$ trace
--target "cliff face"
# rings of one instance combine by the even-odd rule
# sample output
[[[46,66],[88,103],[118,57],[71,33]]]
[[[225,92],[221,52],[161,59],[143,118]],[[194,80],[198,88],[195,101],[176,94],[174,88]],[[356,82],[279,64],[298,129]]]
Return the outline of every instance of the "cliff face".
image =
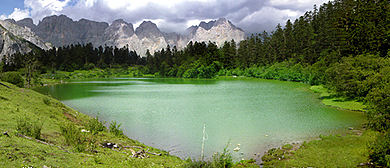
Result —
[[[210,41],[216,43],[220,48],[224,43],[225,41],[229,41],[233,40],[237,43],[245,39],[245,35],[244,31],[239,28],[235,26],[229,21],[223,18],[221,18],[216,21],[212,21],[208,23],[202,22],[201,22],[199,26],[195,27],[193,26],[186,31],[190,32],[190,41],[206,42]]]
[[[108,23],[96,22],[83,19],[77,22],[71,19],[64,15],[59,16],[52,16],[44,18],[37,26],[35,30],[37,35],[44,39],[44,40],[52,43],[56,46],[60,46],[80,43],[81,44],[92,42],[98,42],[100,37],[108,26]]]
[[[0,20],[0,61],[4,56],[8,56],[17,53],[24,53],[29,52],[31,51],[33,47],[38,47],[47,50],[51,48],[51,44],[45,42],[39,37],[28,27],[23,27],[16,25],[14,20],[5,20],[7,21]]]
[[[245,38],[245,32],[235,26],[229,21],[222,18],[215,21],[207,22],[202,22],[197,26],[193,26],[187,29],[188,34],[184,35],[173,33],[165,33],[160,31],[156,24],[155,24],[150,21],[144,21],[139,27],[134,30],[133,25],[122,20],[123,19],[115,20],[110,26],[108,23],[91,21],[83,19],[79,21],[74,21],[63,14],[59,16],[52,16],[44,18],[36,27],[30,18],[15,22],[17,24],[23,27],[28,27],[44,40],[51,43],[55,46],[60,46],[80,43],[81,44],[91,43],[96,47],[102,45],[115,46],[119,48],[126,46],[135,51],[142,56],[145,56],[146,51],[148,50],[152,53],[170,45],[171,47],[175,46],[179,49],[184,48],[190,41],[207,42],[215,42],[218,46],[222,46],[225,41],[230,41],[233,39],[238,43]]]
[[[0,27],[0,62],[3,58],[4,57],[8,58],[7,57],[16,53],[24,53],[28,52],[32,50],[28,45],[27,43],[23,42],[20,40],[14,35],[2,27]]]

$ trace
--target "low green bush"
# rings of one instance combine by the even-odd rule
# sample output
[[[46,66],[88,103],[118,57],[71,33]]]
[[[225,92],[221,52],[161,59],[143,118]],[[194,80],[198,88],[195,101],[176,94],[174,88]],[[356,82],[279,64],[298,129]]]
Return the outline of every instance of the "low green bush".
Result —
[[[184,167],[189,168],[200,168],[198,167],[207,168],[229,168],[234,166],[234,163],[233,158],[231,154],[227,149],[230,142],[230,139],[228,143],[224,148],[222,153],[217,153],[213,155],[213,157],[212,161],[206,161],[202,160],[192,161],[189,157],[186,161],[186,163],[184,166]]]
[[[231,154],[227,149],[230,142],[230,139],[228,143],[225,147],[222,153],[218,153],[214,155],[213,156],[213,161],[212,163],[213,167],[220,167],[229,168],[234,166],[233,158]]]
[[[118,126],[116,121],[112,121],[110,124],[109,129],[109,131],[113,134],[118,137],[122,137],[123,135],[123,130],[119,127],[121,127],[121,124],[118,124]]]
[[[79,152],[81,152],[85,150],[84,142],[86,141],[86,138],[76,126],[75,124],[71,123],[65,123],[65,124],[60,126],[60,130],[62,135],[64,136],[66,144],[75,147],[75,150]]]
[[[263,157],[262,155],[262,159],[261,157],[262,161],[267,162],[269,162],[273,160],[279,160],[279,159],[284,157],[282,156],[286,153],[281,149],[271,148],[273,149],[268,150],[266,154]]]
[[[370,160],[377,166],[390,167],[390,133],[388,132],[384,133],[382,133],[376,137],[375,141],[369,146],[370,150],[369,155]]]
[[[106,122],[104,121],[99,121],[99,112],[96,117],[97,118],[94,118],[90,119],[86,125],[86,127],[90,132],[91,134],[95,135],[99,132],[105,131],[106,129],[106,127],[104,126]]]
[[[25,117],[19,117],[17,120],[17,131],[21,134],[28,136],[30,136],[36,139],[39,139],[41,135],[41,131],[43,126],[43,121],[42,121],[38,119],[32,119],[28,116],[23,116]]]
[[[282,149],[284,149],[288,150],[293,148],[294,147],[290,144],[286,144],[282,146]]]
[[[48,105],[49,107],[51,104],[51,102],[49,98],[48,97],[44,97],[43,100],[44,104]]]
[[[5,72],[1,74],[0,75],[0,80],[3,81],[14,84],[15,85],[19,87],[24,87],[24,80],[21,75],[17,72],[13,72],[12,71],[8,72]]]

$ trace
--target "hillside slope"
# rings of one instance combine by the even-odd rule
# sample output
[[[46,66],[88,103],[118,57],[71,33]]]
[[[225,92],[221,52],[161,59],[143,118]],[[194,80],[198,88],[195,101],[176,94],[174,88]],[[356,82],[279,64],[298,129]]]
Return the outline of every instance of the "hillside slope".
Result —
[[[10,88],[0,85],[0,125],[0,167],[44,167],[42,166],[54,167],[149,167],[153,165],[158,165],[166,167],[174,167],[185,163],[180,158],[170,155],[166,152],[147,146],[124,136],[116,136],[106,130],[99,132],[95,135],[91,133],[81,131],[93,119],[66,106],[54,99],[31,90],[20,88],[5,82],[1,82],[10,87]],[[20,121],[29,121],[43,124],[42,130],[39,139],[28,139],[17,130],[18,123],[20,127]],[[77,134],[81,135],[82,139],[78,146],[68,145],[61,131],[61,127],[74,124],[78,130]],[[133,152],[142,151],[139,147],[146,151],[141,155],[147,157],[143,159],[133,157]],[[108,143],[117,144],[118,148],[104,148]],[[150,153],[163,154],[160,156],[154,155]]]

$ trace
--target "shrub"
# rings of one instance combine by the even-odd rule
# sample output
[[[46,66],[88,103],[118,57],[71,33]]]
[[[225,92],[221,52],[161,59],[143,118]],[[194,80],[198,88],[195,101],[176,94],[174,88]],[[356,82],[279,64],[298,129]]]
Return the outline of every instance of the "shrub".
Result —
[[[210,168],[212,167],[210,163],[205,161],[200,160],[196,161],[192,161],[190,158],[186,160],[186,164],[182,167],[189,168]]]
[[[120,128],[121,124],[118,124],[118,126],[116,121],[112,121],[110,124],[109,129],[110,132],[114,134],[114,135],[118,137],[122,137],[123,135],[123,130]]]
[[[372,162],[377,166],[390,167],[390,133],[388,132],[378,135],[377,137],[373,144],[372,144],[368,147],[370,148],[369,157],[371,161]]]
[[[75,147],[76,151],[80,152],[85,150],[84,143],[86,139],[85,136],[82,135],[80,130],[77,128],[75,124],[71,123],[65,123],[65,124],[60,126],[60,130],[62,135],[64,136],[66,144],[70,145]]]
[[[282,146],[282,149],[284,149],[288,150],[293,148],[294,147],[290,144],[286,144]]]
[[[5,72],[0,75],[0,80],[10,83],[11,83],[19,87],[23,87],[24,85],[24,80],[21,75],[17,72]]]
[[[186,161],[186,165],[185,163],[184,167],[191,168],[196,168],[200,167],[205,168],[229,168],[234,166],[233,158],[231,154],[227,149],[230,142],[230,139],[228,143],[225,147],[222,153],[217,153],[213,155],[213,160],[211,161],[197,160],[199,161],[192,161],[189,157]]]
[[[97,118],[92,118],[91,121],[90,119],[86,125],[86,128],[94,135],[95,135],[99,132],[105,131],[106,129],[106,127],[104,126],[106,122],[104,121],[99,121],[99,111],[96,117]]]
[[[48,105],[49,107],[51,104],[51,102],[49,98],[48,97],[44,97],[43,100],[44,104]]]
[[[213,156],[213,161],[212,163],[213,167],[222,167],[226,168],[233,167],[234,164],[232,155],[231,154],[227,149],[230,142],[230,139],[228,143],[225,147],[222,153],[218,153],[214,155]]]
[[[40,119],[35,120],[31,120],[30,117],[26,116],[22,117],[19,117],[17,120],[17,131],[21,134],[28,136],[30,136],[36,139],[39,139],[40,137],[43,124],[43,121],[38,120]]]
[[[262,161],[267,162],[269,162],[273,160],[278,160],[278,159],[283,157],[284,153],[285,152],[281,149],[271,148],[273,149],[268,150],[266,154],[263,157],[262,155],[262,159],[261,157]]]

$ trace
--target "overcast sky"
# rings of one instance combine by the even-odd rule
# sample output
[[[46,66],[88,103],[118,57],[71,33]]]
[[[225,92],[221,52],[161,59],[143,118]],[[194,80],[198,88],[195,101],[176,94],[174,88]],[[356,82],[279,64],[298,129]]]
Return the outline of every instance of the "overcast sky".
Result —
[[[33,19],[35,24],[47,16],[64,14],[75,20],[83,18],[90,20],[107,22],[110,23],[117,19],[122,19],[129,23],[133,23],[135,28],[144,20],[150,20],[158,25],[161,30],[165,32],[171,32],[175,31],[181,33],[190,26],[197,25],[202,21],[206,21],[215,20],[219,18],[225,18],[244,30],[248,34],[259,33],[264,30],[271,32],[279,22],[284,25],[287,19],[294,20],[306,11],[312,11],[314,3],[320,6],[328,0],[0,0],[0,19],[12,18],[16,20],[20,20],[28,17]]]

